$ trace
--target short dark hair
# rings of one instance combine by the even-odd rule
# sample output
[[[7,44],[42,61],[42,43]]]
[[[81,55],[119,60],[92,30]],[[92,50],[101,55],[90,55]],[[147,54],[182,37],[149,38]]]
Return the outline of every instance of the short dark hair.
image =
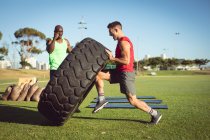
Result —
[[[56,31],[60,29],[60,27],[63,31],[63,27],[60,25],[56,25],[54,31]]]
[[[108,28],[113,28],[117,26],[120,26],[122,30],[122,25],[119,21],[115,21],[110,23],[109,23],[107,27]]]

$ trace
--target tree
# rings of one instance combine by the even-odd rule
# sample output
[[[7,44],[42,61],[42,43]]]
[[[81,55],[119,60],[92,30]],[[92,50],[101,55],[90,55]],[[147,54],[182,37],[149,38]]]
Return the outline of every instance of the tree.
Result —
[[[180,63],[183,65],[187,66],[188,65],[192,65],[193,63],[193,61],[191,60],[184,60]]]
[[[144,60],[139,60],[138,63],[139,70],[143,71],[145,66],[149,66],[149,63],[148,59],[142,59]]]
[[[0,30],[0,39],[1,41],[3,35]]]
[[[46,36],[41,32],[35,29],[26,27],[27,28],[20,29],[15,32],[14,35],[16,37],[17,41],[11,43],[16,45],[15,46],[15,47],[19,47],[21,48],[17,49],[20,56],[20,63],[23,69],[24,68],[27,66],[31,66],[30,65],[27,61],[27,59],[36,54],[39,54],[43,52],[42,50],[38,48],[38,45],[41,40],[45,40]]]
[[[148,66],[149,64],[149,63],[148,59],[144,59],[142,60],[141,60],[137,63],[143,68],[144,66]]]
[[[133,65],[134,63],[134,68],[137,72],[138,71],[140,70],[139,63],[138,61],[134,61]],[[137,67],[137,62],[138,64],[138,70]]]
[[[160,64],[160,70],[167,70],[168,66],[168,59],[161,59]]]
[[[176,66],[180,64],[178,59],[174,58],[170,59],[168,59],[167,64],[170,68],[171,67]]]
[[[2,47],[0,47],[0,54],[3,56],[0,56],[0,60],[4,60],[4,56],[7,56],[8,54],[8,49],[4,46]]]
[[[155,68],[159,65],[161,65],[162,59],[161,57],[152,57],[154,58],[149,58],[148,60],[149,62],[149,66],[150,64],[152,68]]]
[[[210,61],[206,59],[196,59],[195,58],[194,63],[199,66],[200,69],[201,65],[205,65]]]
[[[3,47],[0,47],[0,52],[1,56],[0,54],[0,60],[4,60],[4,56],[8,55],[8,50],[5,46],[1,46]],[[0,32],[0,41],[2,38],[3,34]]]

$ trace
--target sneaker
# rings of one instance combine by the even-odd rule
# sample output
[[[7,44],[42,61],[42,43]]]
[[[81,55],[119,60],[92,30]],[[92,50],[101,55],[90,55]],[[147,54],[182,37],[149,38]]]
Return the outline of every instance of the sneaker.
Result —
[[[99,101],[98,101],[92,113],[95,113],[102,109],[103,109],[103,107],[107,104],[109,103],[104,99],[105,100]]]
[[[163,115],[158,112],[156,116],[152,116],[151,121],[150,123],[153,124],[158,124],[158,123],[162,117],[162,116]]]

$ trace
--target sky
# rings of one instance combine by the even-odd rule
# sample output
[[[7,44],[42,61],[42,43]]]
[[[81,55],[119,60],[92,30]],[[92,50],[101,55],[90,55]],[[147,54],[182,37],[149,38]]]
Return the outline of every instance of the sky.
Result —
[[[15,60],[19,59],[17,52],[10,43],[11,41],[15,41],[14,32],[21,28],[29,27],[37,29],[46,35],[46,37],[53,37],[54,27],[59,24],[63,26],[64,30],[63,36],[69,40],[72,46],[86,37],[90,37],[101,43],[114,52],[117,42],[110,37],[106,26],[111,22],[115,21],[119,21],[122,23],[124,35],[130,38],[134,45],[135,59],[138,60],[143,59],[145,55],[149,55],[152,57],[158,57],[162,54],[165,53],[167,57],[172,58],[171,57],[189,59],[210,59],[210,0],[56,0],[0,0],[1,13],[0,16],[0,30],[3,34],[3,38],[0,42],[0,45],[9,44],[9,58]],[[35,56],[38,61],[48,62],[48,53],[44,51],[41,55]],[[80,26],[79,21],[85,21],[87,29],[79,29]],[[41,43],[38,47],[45,51],[45,43]],[[178,32],[179,34],[174,34]]]

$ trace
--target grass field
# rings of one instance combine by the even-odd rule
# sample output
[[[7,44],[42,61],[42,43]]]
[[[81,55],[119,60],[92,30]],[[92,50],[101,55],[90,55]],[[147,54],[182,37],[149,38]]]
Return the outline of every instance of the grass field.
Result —
[[[96,114],[92,114],[92,109],[88,108],[87,107],[93,99],[93,98],[97,96],[95,88],[93,88],[80,107],[81,113],[75,113],[72,118],[67,121],[64,126],[58,127],[50,126],[47,120],[37,112],[37,102],[22,102],[0,101],[0,139],[79,139],[83,140],[84,139],[137,139],[168,140],[174,139],[175,140],[205,140],[210,139],[210,90],[210,75],[208,74],[204,75],[199,73],[195,74],[193,72],[186,74],[167,72],[157,73],[164,76],[137,76],[136,85],[137,95],[151,95],[163,100],[163,104],[167,104],[170,109],[164,110],[158,110],[163,114],[163,118],[157,126],[146,124],[150,119],[149,115],[136,109],[104,109]],[[105,86],[106,96],[121,96],[118,85],[109,85],[106,81]],[[15,82],[8,76],[2,77],[0,71],[0,92],[4,91],[7,85],[2,83]],[[42,86],[45,86],[47,82],[47,77],[45,77],[46,82],[38,83]],[[31,74],[31,72],[26,72],[26,75]]]

